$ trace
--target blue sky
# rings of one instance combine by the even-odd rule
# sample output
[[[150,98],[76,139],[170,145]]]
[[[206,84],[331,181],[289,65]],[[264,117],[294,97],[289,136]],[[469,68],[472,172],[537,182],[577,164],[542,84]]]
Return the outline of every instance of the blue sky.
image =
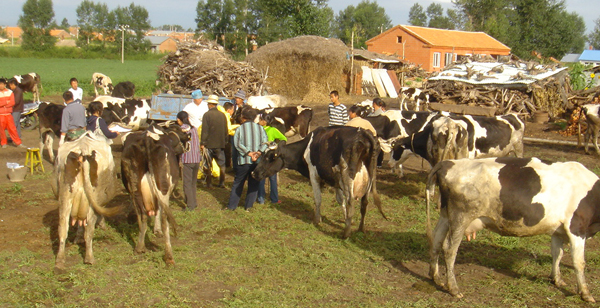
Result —
[[[198,0],[185,0],[167,1],[163,0],[137,1],[109,0],[96,0],[95,3],[106,3],[110,10],[120,5],[128,5],[133,2],[148,9],[150,19],[153,26],[158,26],[166,24],[178,24],[186,28],[195,28],[196,8]],[[425,8],[432,2],[440,3],[444,9],[454,8],[450,0],[426,1],[404,0],[377,0],[378,5],[385,9],[393,24],[407,24],[409,9],[417,2]],[[594,21],[600,17],[600,10],[595,0],[565,0],[567,12],[575,12],[584,18],[587,28],[585,33],[590,33],[594,26]],[[55,17],[59,24],[66,17],[70,24],[76,24],[76,15],[75,10],[81,1],[63,0],[53,0]],[[22,11],[25,0],[11,0],[11,5],[3,5],[0,15],[0,26],[15,26]],[[362,0],[329,0],[329,5],[336,14],[350,5],[357,5]]]

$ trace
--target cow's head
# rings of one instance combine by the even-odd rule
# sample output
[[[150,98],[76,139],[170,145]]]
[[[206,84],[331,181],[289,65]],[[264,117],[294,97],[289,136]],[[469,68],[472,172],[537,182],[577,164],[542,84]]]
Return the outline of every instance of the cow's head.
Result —
[[[159,125],[152,125],[151,128],[154,132],[158,129],[167,135],[170,141],[170,144],[176,155],[182,155],[186,150],[186,146],[185,146],[190,139],[190,136],[178,125],[172,121],[168,121]]]
[[[286,143],[285,141],[280,141],[278,142],[271,142],[265,152],[261,157],[256,167],[252,173],[252,175],[256,180],[260,181],[275,174],[285,167],[285,156],[282,150],[285,147]]]
[[[467,143],[468,141],[466,129],[450,118],[442,117],[433,122],[433,128],[430,140],[427,145],[429,154],[431,152],[432,166],[444,160],[451,159],[459,159],[468,157],[468,148]]]

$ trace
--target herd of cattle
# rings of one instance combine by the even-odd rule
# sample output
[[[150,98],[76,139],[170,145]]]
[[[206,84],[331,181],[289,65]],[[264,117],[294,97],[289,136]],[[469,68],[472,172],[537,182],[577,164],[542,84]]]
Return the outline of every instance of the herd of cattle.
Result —
[[[594,302],[584,278],[584,241],[600,230],[600,182],[597,176],[578,163],[552,163],[523,157],[524,121],[512,114],[489,117],[423,111],[389,110],[376,117],[365,117],[377,131],[376,137],[364,129],[344,126],[320,127],[310,131],[313,109],[305,106],[290,107],[279,97],[266,104],[260,97],[247,104],[273,116],[271,124],[290,136],[298,133],[302,139],[293,143],[271,143],[252,174],[258,180],[268,177],[285,168],[296,170],[309,179],[312,186],[315,204],[314,223],[320,223],[321,182],[335,187],[337,201],[342,207],[345,220],[344,238],[350,237],[355,201],[360,200],[361,219],[359,229],[363,232],[369,194],[373,199],[381,214],[385,217],[376,187],[377,159],[381,151],[389,153],[391,167],[398,167],[411,155],[418,155],[430,163],[432,170],[427,181],[427,201],[428,233],[431,244],[430,276],[439,284],[438,260],[440,251],[444,250],[447,272],[447,288],[453,296],[462,297],[453,274],[456,253],[464,235],[469,239],[478,231],[485,228],[497,233],[511,236],[552,235],[552,277],[556,285],[564,285],[559,269],[563,243],[571,243],[579,293],[585,301]],[[135,252],[143,252],[148,217],[155,217],[155,232],[162,233],[165,239],[165,263],[174,264],[169,234],[170,226],[176,231],[176,224],[169,206],[169,198],[179,179],[178,155],[183,153],[188,138],[178,125],[151,123],[147,116],[152,107],[148,101],[125,96],[121,98],[105,95],[115,90],[109,77],[95,73],[91,83],[104,90],[104,95],[95,97],[106,107],[102,116],[108,123],[121,122],[135,130],[124,136],[121,164],[122,180],[137,213],[140,233]],[[59,248],[55,268],[64,271],[64,247],[69,223],[85,226],[86,263],[93,263],[92,236],[98,215],[109,215],[120,209],[102,207],[114,196],[116,177],[109,145],[96,144],[88,137],[60,146],[55,160],[52,148],[53,137],[59,135],[63,105],[43,103],[37,112],[40,120],[40,142],[56,165],[56,184],[60,205]],[[440,218],[432,235],[429,225],[429,202],[436,185],[440,191]],[[599,109],[588,106],[586,112],[592,120],[595,112],[600,126]],[[416,91],[403,90],[406,94],[419,95]],[[369,109],[369,104],[362,103],[359,107]]]

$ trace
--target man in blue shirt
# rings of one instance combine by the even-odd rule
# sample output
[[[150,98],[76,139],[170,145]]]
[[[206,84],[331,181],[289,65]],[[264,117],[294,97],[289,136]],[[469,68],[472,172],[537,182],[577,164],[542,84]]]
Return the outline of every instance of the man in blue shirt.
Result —
[[[75,140],[85,133],[87,124],[85,113],[85,107],[81,104],[74,101],[72,92],[68,91],[63,93],[63,98],[65,102],[66,106],[63,110],[61,122],[61,134],[60,145],[65,141],[70,141]]]

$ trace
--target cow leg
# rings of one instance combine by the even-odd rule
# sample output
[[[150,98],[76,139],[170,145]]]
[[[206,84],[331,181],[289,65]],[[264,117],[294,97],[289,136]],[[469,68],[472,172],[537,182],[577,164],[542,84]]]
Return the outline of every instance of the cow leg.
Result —
[[[584,150],[585,154],[589,154],[588,149],[588,144],[591,137],[591,135],[590,131],[593,127],[588,122],[588,126],[584,135]]]
[[[157,211],[157,213],[154,218],[154,227],[153,231],[155,236],[160,237],[162,237],[164,233],[164,229],[162,225],[163,223],[163,214],[163,210],[161,205]]]
[[[148,216],[144,213],[143,214],[143,210],[137,209],[135,210],[139,213],[137,213],[139,229],[140,231],[138,237],[138,241],[136,245],[135,252],[138,253],[143,253],[146,251],[145,244],[145,236],[147,229],[147,220]]]
[[[578,286],[578,293],[584,301],[591,302],[595,302],[595,300],[591,294],[586,283],[584,274],[585,262],[584,250],[585,248],[585,238],[579,237],[569,233],[573,263],[575,270]]]
[[[165,240],[165,251],[164,260],[167,265],[173,265],[175,264],[171,245],[169,227],[170,227],[169,223],[167,219],[167,214],[165,213],[161,213],[160,217],[156,217],[156,221],[161,221],[162,230]],[[162,212],[162,205],[160,209],[159,208],[159,213]]]
[[[320,224],[321,220],[320,208],[322,199],[321,198],[321,194],[320,183],[318,177],[312,172],[311,171],[310,178],[311,184],[313,191],[313,195],[315,203],[315,207],[314,222],[316,224]]]
[[[55,270],[58,274],[65,270],[65,247],[69,225],[69,218],[71,210],[71,204],[62,200],[60,202],[59,214],[58,235],[59,243],[58,250],[56,258],[55,266]]]
[[[560,271],[560,262],[562,258],[563,254],[563,242],[564,244],[563,238],[556,234],[554,234],[551,239],[551,246],[552,260],[553,258],[552,264],[551,281],[558,287],[562,287],[566,285],[566,284],[562,279]]]
[[[94,211],[90,209],[87,216],[87,226],[85,226],[85,239],[86,249],[84,263],[87,264],[94,264],[95,262],[93,255],[93,236],[95,228],[97,217],[98,217]]]
[[[430,250],[430,265],[429,276],[433,279],[436,284],[444,286],[444,284],[439,275],[439,267],[438,263],[440,254],[442,250],[442,246],[446,241],[449,229],[448,219],[446,214],[446,210],[442,209],[440,214],[440,218],[434,230]]]
[[[600,149],[598,146],[598,131],[597,127],[593,126],[589,128],[593,128],[593,131],[591,132],[593,140],[593,144],[595,148],[598,155],[600,156]]]
[[[98,86],[94,85],[95,95],[97,98],[98,94],[97,87]],[[106,95],[106,90],[105,93]]]
[[[457,216],[451,217],[451,213],[448,213],[450,223],[448,235],[448,245],[444,247],[444,251],[447,275],[447,287],[450,294],[458,298],[462,298],[463,294],[459,290],[454,271],[454,267],[458,249],[462,240],[465,230],[468,225],[465,221],[464,217]],[[463,207],[455,206],[450,204],[448,208]]]
[[[365,194],[361,199],[361,219],[358,231],[365,233],[364,224],[365,219],[368,203],[368,198],[367,200],[368,194]]]

